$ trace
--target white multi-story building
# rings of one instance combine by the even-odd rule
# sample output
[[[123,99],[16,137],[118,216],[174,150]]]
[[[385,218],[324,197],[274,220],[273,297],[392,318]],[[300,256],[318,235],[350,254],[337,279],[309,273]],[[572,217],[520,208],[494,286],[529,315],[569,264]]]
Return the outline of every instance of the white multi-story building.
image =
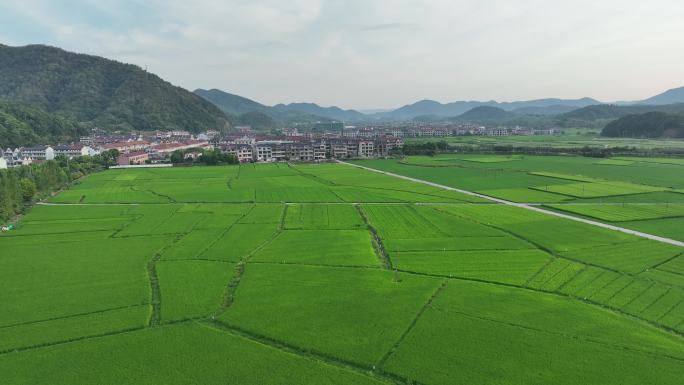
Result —
[[[374,142],[370,140],[366,141],[360,141],[358,144],[358,156],[361,157],[366,158],[373,157],[375,154],[375,149]]]
[[[282,161],[287,160],[287,147],[293,143],[292,141],[275,140],[257,141],[255,147],[256,161],[264,161],[268,162],[277,161]]]
[[[94,149],[89,146],[81,145],[66,145],[64,146],[54,146],[54,152],[55,156],[62,156],[66,157],[70,159],[75,157],[86,156],[94,156],[100,152]]]
[[[512,132],[505,128],[493,128],[495,129],[491,129],[487,130],[487,136],[509,136]]]
[[[243,145],[238,145],[235,154],[237,158],[240,163],[245,163],[252,162],[253,160],[254,155],[253,150],[251,146]]]
[[[21,159],[22,158],[28,158],[34,160],[54,160],[55,156],[55,152],[53,148],[49,146],[40,146],[36,147],[25,147],[19,149]]]
[[[260,145],[256,145],[256,161],[262,161],[269,162],[273,160],[272,148],[271,145],[267,144],[262,144]]]

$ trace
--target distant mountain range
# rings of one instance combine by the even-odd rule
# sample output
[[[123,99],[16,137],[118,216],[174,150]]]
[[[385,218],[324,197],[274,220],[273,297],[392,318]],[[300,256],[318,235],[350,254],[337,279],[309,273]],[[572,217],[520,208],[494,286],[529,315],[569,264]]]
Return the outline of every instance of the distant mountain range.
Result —
[[[652,97],[635,104],[658,105],[675,104],[680,103],[684,103],[684,87],[679,88],[671,89],[661,94]]]
[[[433,100],[423,100],[413,104],[407,105],[392,111],[381,114],[375,117],[385,120],[410,120],[418,116],[424,115],[428,115],[444,117],[454,117],[462,114],[474,108],[486,106],[487,107],[496,107],[506,111],[514,111],[518,109],[532,108],[536,108],[538,113],[543,114],[549,114],[543,109],[557,109],[561,106],[567,108],[578,108],[601,103],[591,98],[584,98],[575,100],[551,99],[543,99],[528,101],[504,102],[488,101],[484,102],[476,101],[460,101],[443,104]]]
[[[239,116],[246,113],[253,112],[257,112],[262,113],[277,121],[284,122],[290,122],[309,123],[319,121],[328,121],[332,120],[341,121],[363,121],[368,119],[368,116],[357,111],[353,110],[344,110],[337,107],[322,107],[312,103],[302,103],[280,104],[273,106],[268,106],[247,98],[215,89],[208,90],[198,89],[193,92],[216,105],[220,109],[228,114]]]
[[[290,104],[279,104],[273,107],[274,109],[282,111],[293,111],[307,113],[311,115],[319,116],[334,120],[343,121],[362,121],[367,119],[367,115],[366,115],[354,110],[344,110],[334,106],[332,107],[322,107],[312,103],[292,103]]]
[[[364,113],[354,110],[346,110],[336,107],[324,107],[311,103],[279,104],[275,106],[267,106],[249,99],[215,89],[209,90],[198,89],[194,92],[212,102],[226,113],[239,115],[248,112],[261,112],[278,121],[296,121],[309,122],[322,119],[335,120],[351,123],[381,121],[395,121],[414,120],[418,121],[461,120],[485,121],[510,119],[516,116],[532,115],[551,116],[570,114],[574,111],[579,111],[567,118],[576,118],[580,116],[592,117],[592,106],[598,119],[615,119],[629,113],[629,108],[622,109],[617,107],[628,107],[643,106],[647,110],[651,106],[684,103],[684,87],[675,89],[642,101],[607,104],[591,98],[571,99],[560,99],[552,98],[523,101],[506,102],[486,101],[461,101],[443,104],[433,100],[424,100],[392,110],[369,113]],[[480,109],[485,106],[494,109]]]

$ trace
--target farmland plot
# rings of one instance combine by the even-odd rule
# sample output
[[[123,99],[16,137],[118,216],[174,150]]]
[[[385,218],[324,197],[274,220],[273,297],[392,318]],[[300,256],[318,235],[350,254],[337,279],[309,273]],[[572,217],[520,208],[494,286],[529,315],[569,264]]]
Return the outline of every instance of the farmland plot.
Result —
[[[480,202],[482,200],[455,192],[442,190],[434,187],[418,184],[407,181],[344,165],[334,165],[323,164],[319,165],[307,165],[297,166],[298,170],[331,184],[335,186],[357,187],[364,188],[371,188],[375,190],[384,190],[385,193],[391,195],[395,193],[400,194],[398,198],[407,193],[411,194],[414,198],[408,201],[422,201],[425,199],[437,199],[453,201],[470,202]]]
[[[86,232],[101,231],[111,233],[120,228],[124,227],[134,217],[120,216],[121,217],[107,218],[79,219],[30,220],[26,220],[14,235],[29,235],[52,234],[67,234],[79,232]]]
[[[533,383],[550,381],[555,384],[597,383],[608,384],[638,384],[655,380],[659,384],[678,384],[683,352],[680,346],[669,339],[667,333],[609,312],[597,310],[589,306],[558,297],[539,295],[519,290],[471,283],[448,284],[446,290],[436,299],[386,364],[385,369],[412,378],[420,378],[423,384],[452,384],[455,376],[448,368],[455,362],[459,363],[458,380],[468,382],[479,382],[484,376],[501,384]],[[640,370],[644,362],[658,368],[657,372]],[[543,354],[549,346],[554,346],[553,355]],[[596,362],[601,364],[587,366],[585,362]],[[624,338],[630,335],[628,343]]]
[[[224,236],[224,234],[230,229],[226,228],[227,229],[195,229],[191,232],[183,236],[170,247],[165,249],[162,253],[162,260],[185,260],[199,257],[209,246],[215,243]]]
[[[559,205],[548,205],[552,208],[612,222],[629,221],[676,217],[684,217],[684,204],[667,204],[610,204],[609,205],[595,204]]]
[[[459,157],[459,159],[470,162],[487,163],[496,163],[516,161],[523,159],[523,156],[485,156],[471,155],[469,156]]]
[[[340,230],[347,229],[356,229],[365,227],[363,220],[354,206],[350,205],[346,205],[328,204],[324,205],[318,204],[297,204],[288,206],[285,222],[285,229],[304,229],[308,230],[325,229],[336,229]]]
[[[365,228],[361,230],[287,230],[282,232],[274,239],[254,254],[253,261],[258,262],[291,263],[352,266],[378,266],[378,259],[375,255],[370,234]]]
[[[558,253],[581,249],[587,249],[604,245],[612,245],[637,240],[633,237],[628,235],[559,218],[555,218],[542,214],[507,206],[503,207],[499,205],[455,205],[451,206],[439,206],[443,211],[501,229],[517,236],[545,249]]]
[[[80,185],[78,185],[49,200],[50,202],[57,203],[168,203],[172,200],[167,197],[156,195],[150,191],[137,189],[131,186],[117,186],[97,188],[90,188]]]
[[[618,196],[583,199],[576,202],[581,203],[588,203],[586,204],[595,203],[602,204],[606,203],[613,204],[625,204],[625,206],[629,206],[629,204],[652,204],[656,205],[679,204],[684,203],[684,194],[681,194],[674,191],[661,191],[657,192],[639,194]]]
[[[421,238],[383,238],[383,243],[386,249],[390,252],[444,251],[466,251],[489,250],[497,251],[504,250],[536,249],[529,243],[514,237],[503,234],[500,236],[483,236],[461,237]]]
[[[427,207],[411,205],[362,205],[363,210],[367,215],[371,224],[376,228],[383,238],[392,239],[414,239],[448,237],[504,236],[501,231],[446,213]]]
[[[628,273],[638,273],[668,260],[682,253],[682,249],[678,247],[643,239],[634,241],[594,247],[587,249],[581,249],[560,253],[564,256],[576,260],[590,263],[614,269]]]
[[[124,307],[84,314],[77,314],[70,316],[5,327],[0,327],[0,353],[32,348],[56,343],[74,341],[79,339],[143,328],[147,323],[149,312],[149,307],[145,305]]]
[[[213,202],[218,203],[223,202],[227,203],[254,202],[254,190],[245,189],[237,190],[229,188],[227,181],[213,181],[210,183],[204,183],[198,186],[197,182],[193,181],[185,181],[181,183],[177,183],[173,181],[160,182],[148,183],[142,186],[159,197],[167,197],[170,201],[177,202]]]
[[[271,241],[277,235],[277,224],[235,224],[219,238],[211,242],[207,242],[206,246],[197,257],[201,259],[208,259],[237,262],[249,255],[265,244]]]
[[[302,384],[628,384],[679,384],[684,367],[684,249],[584,224],[339,164],[253,164],[231,167],[199,167],[108,171],[95,174],[50,200],[66,205],[36,207],[24,216],[16,229],[0,235],[0,373],[3,384]],[[638,162],[629,165],[599,164],[589,158],[469,156],[457,155],[363,162],[395,172],[518,201],[558,204],[555,209],[582,207],[583,213],[681,239],[683,217],[667,217],[683,200],[680,165]],[[593,183],[619,190],[648,187],[659,191],[585,198],[531,189],[540,186],[569,186]]]
[[[566,201],[572,199],[571,197],[533,189],[529,188],[510,188],[508,189],[478,190],[478,192],[485,195],[516,202],[527,203],[537,203],[560,202]]]
[[[194,261],[183,261],[163,262],[159,263],[157,269],[159,277],[162,302],[161,321],[171,321],[196,317],[205,316],[218,309],[222,300],[222,295],[233,272],[233,265],[228,263],[198,260]]]
[[[664,188],[620,182],[590,182],[588,183],[578,183],[532,187],[537,190],[565,195],[578,198],[591,198],[624,195],[647,193],[659,191],[664,191]]]
[[[447,277],[457,277],[518,285],[522,285],[549,261],[550,256],[542,251],[538,250],[487,250],[483,251],[432,251],[410,252],[391,252],[390,257],[394,266],[400,270],[437,275]]]
[[[163,236],[123,239],[100,239],[85,241],[17,245],[11,248],[0,247],[0,290],[3,294],[3,299],[0,303],[0,327],[30,322],[37,322],[57,318],[149,303],[149,283],[145,274],[146,263],[171,239]]]
[[[684,275],[684,252],[675,258],[667,261],[667,262],[659,266],[658,265],[658,269],[670,272],[672,273]]]
[[[441,283],[438,279],[400,275],[398,281],[393,273],[385,271],[342,268],[271,265],[254,265],[248,267],[236,294],[236,301],[219,320],[254,333],[365,365],[369,367],[382,357],[400,337],[411,321]]]
[[[628,160],[612,159],[605,159],[600,161],[595,163],[595,164],[600,165],[623,166],[627,166],[631,165],[635,163],[636,162]]]
[[[379,203],[433,202],[462,202],[461,200],[446,196],[436,195],[429,193],[421,193],[382,188],[358,187],[343,186],[331,188],[331,191],[343,201],[350,203],[364,203],[364,202]]]
[[[319,385],[323,383],[334,385],[358,384],[363,385],[386,384],[368,375],[279,350],[225,331],[195,324],[185,323],[45,348],[23,353],[0,356],[0,373],[13,373],[2,380],[8,385],[32,384],[37,385],[110,384],[133,385],[156,383],[170,385],[203,384],[250,384],[277,385],[291,380],[303,385]],[[65,366],[65,362],[75,363]]]
[[[630,222],[622,223],[625,227],[636,230],[671,238],[677,240],[684,241],[684,218],[671,218]]]
[[[256,204],[252,209],[247,212],[245,216],[240,219],[237,223],[244,224],[279,224],[282,220],[284,205],[276,204]]]
[[[135,218],[115,235],[118,237],[124,237],[149,235],[166,221],[172,217],[174,213],[182,208],[182,205],[166,204],[157,204],[153,205],[132,205],[125,211],[125,215]]]

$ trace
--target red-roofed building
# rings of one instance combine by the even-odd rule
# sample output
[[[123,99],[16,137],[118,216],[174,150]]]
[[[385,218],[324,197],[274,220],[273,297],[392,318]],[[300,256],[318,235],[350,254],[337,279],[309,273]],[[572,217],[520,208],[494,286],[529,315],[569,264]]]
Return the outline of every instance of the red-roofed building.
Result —
[[[206,148],[210,148],[211,146],[207,140],[190,140],[177,143],[164,143],[153,146],[150,148],[150,152],[153,156],[160,157],[164,157],[167,155],[179,150],[185,150],[197,148],[202,149]]]
[[[117,164],[121,166],[136,164],[136,165],[143,164],[149,159],[149,153],[142,151],[138,152],[132,152],[125,154],[120,155],[117,160]]]
[[[128,153],[128,152],[145,150],[150,147],[150,143],[146,141],[130,141],[128,142],[120,142],[104,144],[99,146],[99,151],[102,152],[114,149],[118,150],[121,153]]]

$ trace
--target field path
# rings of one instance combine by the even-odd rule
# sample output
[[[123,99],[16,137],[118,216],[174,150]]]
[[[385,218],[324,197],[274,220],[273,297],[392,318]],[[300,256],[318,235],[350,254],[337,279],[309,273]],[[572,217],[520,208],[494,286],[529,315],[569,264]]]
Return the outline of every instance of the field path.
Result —
[[[656,241],[681,247],[684,247],[684,242],[651,234],[641,232],[596,221],[565,214],[541,208],[532,204],[519,203],[505,200],[485,195],[470,191],[447,186],[415,178],[371,168],[342,161],[337,162],[339,163],[386,175],[451,191],[488,200],[500,204],[517,207],[541,213],[547,215],[571,220],[603,228],[628,234]]]

